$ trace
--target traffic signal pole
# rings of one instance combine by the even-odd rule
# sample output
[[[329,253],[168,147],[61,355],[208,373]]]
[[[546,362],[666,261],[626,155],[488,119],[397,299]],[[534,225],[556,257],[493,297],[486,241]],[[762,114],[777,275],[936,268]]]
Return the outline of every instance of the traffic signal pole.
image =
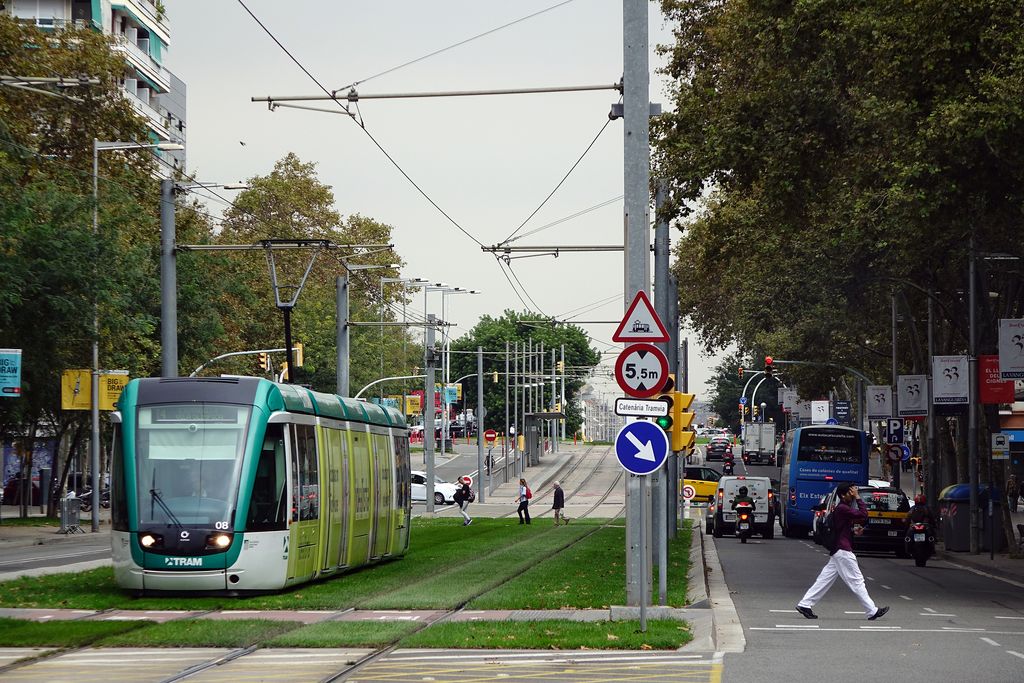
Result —
[[[654,236],[654,310],[669,330],[678,328],[677,322],[670,318],[669,263],[669,228],[667,220],[658,217],[658,211],[667,202],[667,183],[661,178],[658,182],[655,201],[656,217]],[[668,462],[675,460],[675,454],[670,452],[665,465],[651,474],[653,535],[654,545],[653,559],[657,562],[659,605],[666,605],[667,599],[668,479],[669,479]],[[664,352],[668,359],[671,355],[672,346],[671,332],[669,341],[658,343],[658,347]],[[670,359],[669,368],[671,374],[674,369]]]

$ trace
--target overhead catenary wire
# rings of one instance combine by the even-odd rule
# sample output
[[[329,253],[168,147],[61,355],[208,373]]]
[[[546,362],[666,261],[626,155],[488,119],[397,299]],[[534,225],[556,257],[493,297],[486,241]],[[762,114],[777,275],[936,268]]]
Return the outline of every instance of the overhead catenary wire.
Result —
[[[482,242],[473,235],[453,218],[438,204],[424,190],[383,147],[364,125],[360,123],[359,127],[370,140],[407,181],[443,216],[456,228],[479,246],[484,246]],[[322,91],[333,99],[343,109],[348,110],[342,102],[334,98],[331,92],[315,77],[301,63],[281,42],[257,16],[248,8],[243,0],[236,0],[261,28],[288,56]]]
[[[608,118],[603,124],[588,146],[586,148],[547,196],[513,232],[500,243],[503,245],[511,241],[522,229],[546,204],[564,183],[586,156],[596,143],[613,119]]]
[[[353,87],[357,85],[390,73],[463,45],[535,17],[576,1],[577,0],[565,0],[556,4],[507,23],[440,49],[372,75],[358,80],[336,89],[332,92]]]

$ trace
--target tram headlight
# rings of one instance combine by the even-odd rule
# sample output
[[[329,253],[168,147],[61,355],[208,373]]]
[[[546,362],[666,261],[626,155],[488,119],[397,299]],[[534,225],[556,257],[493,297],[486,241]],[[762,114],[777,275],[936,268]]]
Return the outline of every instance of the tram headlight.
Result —
[[[231,544],[233,535],[225,533],[216,533],[208,536],[206,540],[206,544],[208,548],[221,549],[227,549]]]
[[[147,532],[139,535],[139,541],[143,548],[149,549],[150,548],[159,547],[163,545],[163,538],[161,535]]]

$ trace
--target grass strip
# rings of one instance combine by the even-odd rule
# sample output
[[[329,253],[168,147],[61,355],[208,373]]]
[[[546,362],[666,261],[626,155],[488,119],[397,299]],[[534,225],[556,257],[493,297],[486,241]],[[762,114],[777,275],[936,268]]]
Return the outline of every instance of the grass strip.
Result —
[[[137,622],[81,621],[56,621],[38,622],[18,619],[0,618],[0,647],[56,647],[65,648],[86,646],[107,637],[133,630],[142,626]]]
[[[583,649],[617,649],[636,650],[677,649],[691,640],[692,636],[687,623],[674,620],[648,620],[646,633],[639,632],[639,621],[597,622],[579,622],[556,620],[541,620],[528,622],[499,621],[445,622],[428,627],[405,638],[399,643],[399,647],[418,648],[546,649],[570,650]]]
[[[262,645],[268,647],[313,648],[358,647],[369,647],[376,648],[389,645],[421,626],[419,623],[406,621],[373,621],[334,621],[317,623],[276,636]]]
[[[623,550],[625,542],[625,528],[616,526],[603,528],[571,547],[530,568],[519,576],[471,601],[467,606],[471,609],[524,609],[607,608],[611,605],[625,605],[625,568]],[[691,539],[690,530],[686,525],[668,548],[668,580],[667,603],[672,606],[684,606],[686,602]],[[655,567],[655,586],[657,586],[657,567]]]
[[[4,517],[0,522],[0,527],[42,527],[51,530],[55,533],[59,530],[60,524],[59,519],[53,517],[33,516],[24,518],[18,517]]]
[[[418,583],[398,588],[385,594],[357,603],[357,607],[369,609],[451,609],[523,572],[559,551],[593,529],[585,525],[569,526],[557,529],[548,525],[520,525],[514,523],[503,535],[507,546],[485,555],[476,554],[459,546],[456,557],[449,558],[446,570],[434,573]],[[497,520],[483,520],[482,528],[487,528],[487,522],[506,525],[510,523]]]
[[[221,647],[230,648],[245,647],[271,639],[283,633],[302,627],[302,622],[251,619],[241,620],[186,619],[151,625],[104,639],[98,645],[104,647]]]

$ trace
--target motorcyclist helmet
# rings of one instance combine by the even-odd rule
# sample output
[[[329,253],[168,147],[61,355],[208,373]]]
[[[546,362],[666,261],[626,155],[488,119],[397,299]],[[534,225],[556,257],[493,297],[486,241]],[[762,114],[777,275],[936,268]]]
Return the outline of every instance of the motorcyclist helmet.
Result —
[[[738,494],[741,496],[745,496],[748,494],[748,490],[746,486],[741,486],[738,490]]]
[[[914,498],[915,505],[922,505],[926,504],[927,500],[925,494],[917,494]]]

